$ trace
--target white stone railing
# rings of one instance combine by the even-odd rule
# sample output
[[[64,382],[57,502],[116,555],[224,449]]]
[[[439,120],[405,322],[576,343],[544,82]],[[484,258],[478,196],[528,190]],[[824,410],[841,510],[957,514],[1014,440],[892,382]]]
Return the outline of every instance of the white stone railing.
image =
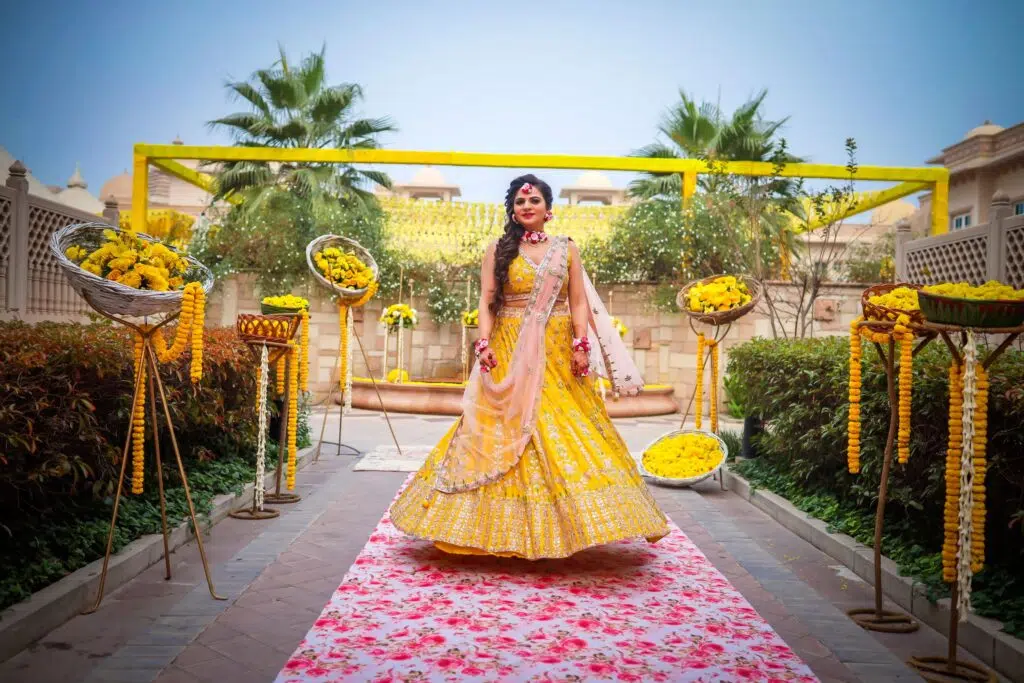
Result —
[[[49,241],[54,231],[69,224],[103,220],[117,226],[117,208],[109,204],[103,218],[28,193],[27,169],[17,160],[10,168],[6,186],[0,186],[0,319],[16,319],[32,322],[43,320],[82,320],[90,309],[69,286],[49,250]]]
[[[992,218],[989,223],[940,235],[914,240],[910,239],[909,223],[897,226],[896,255],[898,281],[926,284],[966,281],[976,285],[992,280],[997,280],[1019,288],[1024,287],[1024,216],[1012,216],[1008,196],[998,192],[993,198],[989,214]]]

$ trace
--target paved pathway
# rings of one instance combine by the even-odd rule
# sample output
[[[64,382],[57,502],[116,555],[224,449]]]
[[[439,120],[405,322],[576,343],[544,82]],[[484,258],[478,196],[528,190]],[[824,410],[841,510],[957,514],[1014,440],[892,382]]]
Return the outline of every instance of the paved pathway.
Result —
[[[272,681],[338,585],[407,474],[351,471],[353,456],[337,456],[327,444],[321,462],[299,472],[297,485],[304,498],[297,504],[281,507],[282,517],[261,523],[229,519],[216,526],[207,543],[218,591],[230,599],[225,602],[210,601],[194,544],[173,553],[173,581],[164,581],[162,562],[107,597],[98,614],[77,617],[7,662],[0,663],[0,680],[13,683],[144,682],[176,683]],[[662,507],[823,681],[900,681],[921,680],[902,664],[911,654],[944,654],[944,639],[929,628],[910,635],[868,634],[843,615],[846,608],[871,604],[871,587],[746,502],[709,481],[692,490],[653,489]],[[346,418],[344,440],[364,452],[390,439],[382,418],[369,413]],[[395,427],[402,443],[425,443],[438,438],[451,423],[449,418],[394,416]],[[616,421],[631,448],[639,449],[675,424],[672,418]],[[326,439],[337,433],[336,423],[328,423]],[[314,419],[314,435],[321,424]]]

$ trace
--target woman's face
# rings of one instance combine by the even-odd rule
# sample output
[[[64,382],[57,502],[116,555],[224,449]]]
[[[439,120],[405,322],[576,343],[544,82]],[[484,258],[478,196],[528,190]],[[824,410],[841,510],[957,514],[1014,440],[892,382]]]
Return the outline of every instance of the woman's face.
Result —
[[[514,216],[517,222],[527,230],[536,231],[542,231],[545,223],[545,215],[548,209],[544,198],[538,187],[532,186],[527,190],[525,186],[516,195],[513,206]]]

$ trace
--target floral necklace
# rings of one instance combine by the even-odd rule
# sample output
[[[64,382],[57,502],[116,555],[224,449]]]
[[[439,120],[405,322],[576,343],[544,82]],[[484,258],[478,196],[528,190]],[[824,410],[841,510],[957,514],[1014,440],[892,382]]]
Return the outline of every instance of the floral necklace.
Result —
[[[545,232],[541,232],[529,230],[525,230],[521,238],[522,243],[537,244],[545,242],[548,240],[548,236]]]

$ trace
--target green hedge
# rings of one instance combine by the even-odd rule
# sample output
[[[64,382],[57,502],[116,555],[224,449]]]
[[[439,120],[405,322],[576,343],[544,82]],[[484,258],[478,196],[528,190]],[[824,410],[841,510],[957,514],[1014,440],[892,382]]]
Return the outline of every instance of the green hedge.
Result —
[[[762,416],[769,428],[758,440],[760,460],[741,463],[740,468],[754,483],[768,487],[862,541],[872,544],[874,513],[889,417],[884,371],[872,347],[865,345],[863,374],[861,474],[849,475],[846,463],[848,401],[848,340],[844,337],[790,341],[757,339],[729,350],[728,373],[741,385],[747,413]],[[911,456],[907,465],[894,464],[889,485],[884,550],[908,572],[931,587],[933,597],[944,594],[939,560],[943,533],[944,466],[948,427],[948,353],[944,346],[934,342],[914,360]],[[979,612],[1004,620],[1008,631],[1024,632],[1024,531],[1021,526],[1024,506],[1024,353],[1010,350],[993,366],[991,374],[987,492],[987,567],[975,580],[974,604]]]
[[[17,602],[61,577],[102,556],[130,410],[132,383],[132,345],[127,332],[109,325],[93,325],[0,323],[0,609]],[[203,381],[197,386],[189,384],[188,357],[162,368],[162,376],[194,500],[199,510],[207,513],[213,496],[238,489],[252,478],[257,425],[253,404],[255,369],[250,353],[229,328],[206,331]],[[150,435],[147,429],[146,491],[140,496],[123,495],[114,550],[147,533],[159,533],[159,510]],[[163,429],[161,441],[169,517],[177,523],[188,515],[169,437]],[[309,432],[303,423],[300,437]]]

